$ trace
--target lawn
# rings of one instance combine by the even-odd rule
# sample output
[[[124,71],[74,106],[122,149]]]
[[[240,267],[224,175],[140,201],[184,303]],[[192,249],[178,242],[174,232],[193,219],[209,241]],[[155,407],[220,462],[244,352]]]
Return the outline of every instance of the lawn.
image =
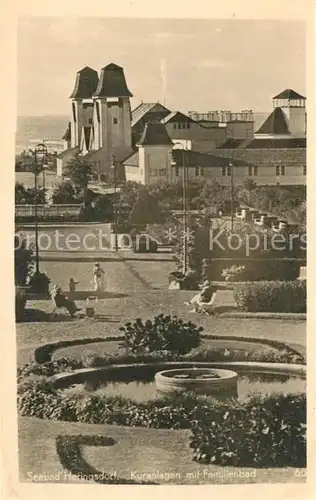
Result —
[[[19,418],[20,481],[30,481],[32,476],[40,474],[54,474],[58,482],[70,482],[65,470],[62,468],[56,448],[56,437],[63,435],[101,436],[114,439],[114,446],[105,446],[81,445],[81,457],[93,468],[100,473],[111,473],[125,479],[134,479],[139,474],[155,474],[159,472],[164,475],[164,479],[158,479],[157,483],[164,484],[234,484],[268,482],[304,482],[306,478],[298,476],[296,469],[289,468],[283,469],[238,469],[230,467],[223,468],[218,466],[210,465],[202,465],[192,461],[192,452],[188,446],[189,438],[189,431],[183,430],[177,431],[162,429],[129,428],[113,425],[95,425],[79,423],[57,422],[52,422],[31,418]],[[71,482],[81,482],[73,476]],[[172,472],[176,477],[168,479]],[[32,443],[31,449],[28,443]]]

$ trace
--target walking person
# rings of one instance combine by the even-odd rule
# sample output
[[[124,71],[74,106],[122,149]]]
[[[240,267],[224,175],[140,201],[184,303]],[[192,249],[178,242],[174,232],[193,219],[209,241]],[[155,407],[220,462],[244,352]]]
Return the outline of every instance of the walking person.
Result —
[[[94,291],[101,292],[103,292],[105,287],[104,282],[104,271],[100,265],[99,263],[96,263],[94,267],[93,273],[94,277]]]

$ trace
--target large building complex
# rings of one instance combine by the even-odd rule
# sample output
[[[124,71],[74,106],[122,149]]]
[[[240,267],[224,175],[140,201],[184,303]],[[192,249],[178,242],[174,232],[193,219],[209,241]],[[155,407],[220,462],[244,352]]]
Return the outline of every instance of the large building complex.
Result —
[[[306,98],[289,88],[272,98],[272,112],[256,132],[252,110],[244,110],[238,113],[227,111],[190,112],[186,114],[170,109],[158,102],[142,103],[132,111],[130,103],[131,93],[126,82],[123,68],[112,63],[102,69],[99,76],[96,70],[86,67],[78,72],[71,97],[72,117],[64,136],[65,150],[58,156],[58,174],[62,176],[66,164],[78,152],[93,166],[95,174],[106,180],[113,176],[113,159],[120,170],[123,178],[145,184],[162,179],[174,182],[180,174],[178,169],[171,165],[172,161],[170,153],[171,149],[181,147],[187,150],[188,178],[215,179],[222,185],[229,185],[233,174],[235,183],[243,183],[244,179],[251,177],[258,185],[272,184],[293,185],[306,183]]]

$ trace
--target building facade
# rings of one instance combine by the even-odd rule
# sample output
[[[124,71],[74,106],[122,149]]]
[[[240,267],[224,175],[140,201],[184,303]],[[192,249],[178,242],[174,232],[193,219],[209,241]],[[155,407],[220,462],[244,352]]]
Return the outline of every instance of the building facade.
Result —
[[[70,147],[58,157],[58,171],[61,176],[67,163],[71,157],[79,152],[92,166],[95,173],[101,178],[107,179],[113,177],[113,160],[118,164],[132,152],[131,111],[130,99],[132,95],[127,86],[123,68],[112,63],[101,69],[100,76],[93,68],[86,67],[78,71],[73,92],[70,97],[72,102],[72,120],[70,124]]]

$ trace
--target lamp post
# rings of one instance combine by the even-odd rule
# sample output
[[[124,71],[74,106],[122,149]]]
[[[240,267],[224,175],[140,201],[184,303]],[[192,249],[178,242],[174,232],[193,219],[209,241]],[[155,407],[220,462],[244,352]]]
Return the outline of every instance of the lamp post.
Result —
[[[187,219],[187,163],[188,165],[187,158],[187,150],[186,146],[179,142],[173,144],[178,147],[174,149],[181,149],[181,157],[182,179],[182,188],[183,210],[183,267],[182,272],[184,276],[187,271],[187,238],[188,236]]]
[[[118,250],[118,244],[117,223],[117,202],[116,198],[117,188],[117,168],[116,159],[114,155],[112,155],[112,164],[111,168],[113,169],[114,191],[114,206],[113,204],[114,212],[114,233],[115,243],[114,243],[116,253]]]
[[[234,174],[233,163],[231,162],[229,163],[230,173],[230,186],[231,204],[231,230],[233,233],[234,221]]]

